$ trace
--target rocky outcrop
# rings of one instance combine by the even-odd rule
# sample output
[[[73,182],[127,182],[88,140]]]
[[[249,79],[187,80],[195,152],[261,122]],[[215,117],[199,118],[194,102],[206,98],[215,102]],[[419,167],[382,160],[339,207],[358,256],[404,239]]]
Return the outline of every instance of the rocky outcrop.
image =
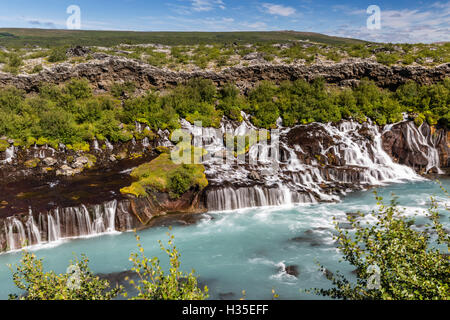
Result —
[[[46,145],[26,147],[14,147],[12,139],[10,142],[11,155],[7,159],[7,152],[0,152],[0,179],[4,184],[30,177],[44,179],[56,178],[57,176],[70,177],[78,175],[87,169],[96,168],[111,168],[116,163],[121,160],[152,156],[156,155],[155,149],[160,141],[156,138],[153,140],[145,139],[111,144],[106,141],[100,142],[95,140],[90,143],[89,150],[78,150],[70,149],[63,145],[60,145],[56,148]]]
[[[195,190],[191,190],[176,199],[171,199],[168,193],[151,193],[149,196],[136,198],[134,197],[130,199],[130,207],[131,211],[138,219],[143,226],[148,225],[152,219],[171,213],[203,213],[207,211],[202,196],[201,192]]]
[[[42,82],[57,83],[63,83],[73,78],[86,78],[99,89],[107,90],[112,82],[134,81],[140,89],[158,88],[160,89],[182,83],[189,79],[198,77],[213,80],[218,86],[227,82],[234,82],[239,87],[244,90],[249,88],[259,81],[268,80],[279,82],[286,80],[304,79],[310,81],[320,77],[324,78],[326,82],[341,85],[356,85],[360,79],[365,77],[375,81],[380,87],[394,88],[410,80],[423,84],[430,84],[442,80],[450,74],[450,64],[448,63],[431,68],[419,66],[394,66],[390,67],[367,60],[348,61],[329,65],[325,64],[302,65],[304,64],[286,65],[261,64],[245,67],[231,67],[218,72],[207,71],[189,72],[178,72],[165,69],[160,69],[138,61],[109,55],[101,53],[94,53],[91,61],[74,65],[67,63],[58,64],[37,74],[31,75],[14,75],[0,72],[0,86],[6,86],[11,85],[29,92],[36,91]]]
[[[450,167],[450,134],[447,129],[430,127],[427,123],[423,123],[419,128],[414,123],[410,121],[397,124],[390,127],[382,134],[382,141],[383,149],[392,157],[395,162],[406,165],[413,168],[420,173],[438,173],[440,169],[447,171]]]

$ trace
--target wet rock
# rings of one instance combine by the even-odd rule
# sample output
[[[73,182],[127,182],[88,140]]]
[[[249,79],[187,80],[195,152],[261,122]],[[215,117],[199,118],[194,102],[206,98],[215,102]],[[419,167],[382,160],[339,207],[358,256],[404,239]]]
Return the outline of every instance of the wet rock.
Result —
[[[285,271],[288,274],[297,278],[298,278],[299,274],[298,266],[294,265],[289,265],[291,266],[286,266]]]
[[[71,166],[73,167],[71,168],[82,168],[89,163],[89,159],[87,157],[83,156],[76,158],[74,162]]]
[[[332,279],[333,275],[334,276],[333,272],[332,272],[326,268],[325,267],[322,271],[323,275],[328,279]]]
[[[308,230],[303,233],[303,235],[290,239],[290,241],[291,241],[299,243],[306,243],[313,247],[320,246],[324,244],[323,239],[319,238],[320,234],[317,233],[312,230]]]
[[[44,159],[43,158],[43,162],[46,166],[50,167],[56,164],[57,162],[58,161],[54,158],[48,157]]]
[[[64,165],[56,171],[56,175],[59,176],[73,176],[81,172],[82,172],[82,170],[81,168],[77,168],[75,169],[67,165]]]
[[[449,133],[445,128],[438,129],[431,127],[425,122],[418,128],[413,122],[402,122],[393,126],[382,134],[382,147],[395,161],[413,168],[420,173],[426,173],[425,169],[431,165],[430,161],[438,160],[440,169],[450,168],[450,146]],[[427,155],[432,154],[429,146],[434,146],[438,153],[439,160],[431,158]],[[438,168],[434,166],[429,169],[429,173],[438,173]]]
[[[249,178],[255,180],[259,180],[257,181],[261,180],[261,176],[257,173],[259,172],[253,171],[251,171],[249,175]]]

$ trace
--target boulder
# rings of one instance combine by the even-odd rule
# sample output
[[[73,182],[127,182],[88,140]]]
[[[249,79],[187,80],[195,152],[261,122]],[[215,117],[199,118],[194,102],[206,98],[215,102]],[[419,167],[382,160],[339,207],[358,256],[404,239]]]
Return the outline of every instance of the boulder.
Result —
[[[48,158],[43,159],[44,164],[49,167],[50,167],[56,164],[57,162],[57,160],[56,159],[51,157],[46,157]]]

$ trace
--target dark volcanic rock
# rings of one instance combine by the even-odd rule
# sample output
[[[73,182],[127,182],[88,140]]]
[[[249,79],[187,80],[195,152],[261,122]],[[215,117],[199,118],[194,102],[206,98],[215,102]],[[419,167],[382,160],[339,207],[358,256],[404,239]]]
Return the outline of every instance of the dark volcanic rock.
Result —
[[[93,52],[88,48],[80,46],[77,46],[67,49],[66,54],[69,57],[80,57],[85,56]]]
[[[291,266],[286,266],[285,271],[287,274],[295,277],[298,278],[299,275],[298,266],[294,265],[289,265]]]
[[[425,122],[418,129],[413,122],[403,122],[393,126],[390,130],[385,131],[382,136],[382,143],[383,149],[397,162],[409,166],[422,173],[427,173],[425,170],[429,164],[428,154],[430,153],[429,149],[429,145],[433,146],[437,149],[439,156],[439,166],[444,169],[450,168],[450,135],[448,131],[444,129],[438,129],[431,127]],[[437,168],[431,167],[428,173],[437,173]]]
[[[306,243],[313,247],[320,246],[324,244],[322,239],[320,238],[320,234],[311,230],[307,230],[300,236],[290,239],[290,241],[298,243]]]
[[[309,65],[281,65],[261,64],[245,67],[232,67],[219,72],[206,71],[188,72],[176,72],[157,68],[141,62],[120,57],[111,56],[101,53],[93,53],[91,62],[74,65],[67,63],[59,64],[50,69],[34,75],[14,75],[0,72],[0,86],[12,85],[27,91],[36,91],[41,82],[62,83],[76,77],[86,78],[99,88],[106,88],[115,81],[134,81],[139,89],[160,88],[180,84],[189,79],[198,77],[213,80],[218,86],[228,82],[234,82],[243,90],[253,87],[260,80],[269,80],[277,82],[300,79],[311,81],[321,76],[326,82],[342,85],[355,85],[361,78],[368,78],[375,81],[379,86],[384,87],[394,88],[411,80],[421,84],[429,84],[441,81],[450,73],[450,63],[443,64],[433,68],[428,68],[420,66],[395,66],[389,67],[367,60],[345,62],[328,65],[317,64]],[[84,49],[77,48],[72,50],[74,54],[85,54]]]

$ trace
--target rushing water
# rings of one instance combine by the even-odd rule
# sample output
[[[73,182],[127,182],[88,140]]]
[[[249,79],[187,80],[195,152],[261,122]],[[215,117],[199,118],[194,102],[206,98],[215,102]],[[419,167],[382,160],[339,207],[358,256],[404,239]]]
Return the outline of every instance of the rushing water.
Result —
[[[366,212],[376,207],[374,196],[370,191],[351,193],[339,203],[308,204],[286,207],[256,208],[236,211],[209,213],[201,216],[201,220],[196,224],[174,227],[173,232],[176,244],[182,254],[182,268],[188,272],[193,267],[200,276],[202,282],[209,286],[212,298],[238,299],[242,297],[241,291],[246,290],[248,299],[270,299],[272,287],[276,290],[281,299],[304,299],[317,297],[300,292],[300,288],[329,287],[329,282],[317,269],[316,260],[332,271],[339,270],[351,277],[352,266],[338,262],[340,255],[336,249],[332,237],[332,217],[345,221],[346,213],[360,210]],[[91,267],[95,273],[110,273],[124,271],[130,269],[129,254],[137,248],[133,233],[126,232],[81,239],[67,240],[32,249],[39,258],[43,258],[46,269],[58,272],[65,272],[70,260],[77,254],[86,254],[89,258]],[[418,181],[402,184],[396,184],[379,188],[379,192],[385,199],[389,199],[392,192],[399,196],[401,206],[405,206],[408,215],[419,213],[416,224],[420,225],[424,223],[423,212],[429,202],[430,195],[436,194],[441,205],[450,205],[449,199],[440,191],[439,185],[431,181]],[[20,251],[0,254],[0,298],[7,298],[8,294],[15,291],[7,264],[15,264],[21,259]],[[155,227],[139,232],[148,256],[159,255],[165,263],[164,255],[160,251],[157,240],[167,240],[166,227]],[[300,273],[298,279],[283,272],[283,266],[297,265]],[[449,212],[443,211],[442,222],[449,228]],[[450,180],[446,179],[442,181],[446,188],[450,190]]]

